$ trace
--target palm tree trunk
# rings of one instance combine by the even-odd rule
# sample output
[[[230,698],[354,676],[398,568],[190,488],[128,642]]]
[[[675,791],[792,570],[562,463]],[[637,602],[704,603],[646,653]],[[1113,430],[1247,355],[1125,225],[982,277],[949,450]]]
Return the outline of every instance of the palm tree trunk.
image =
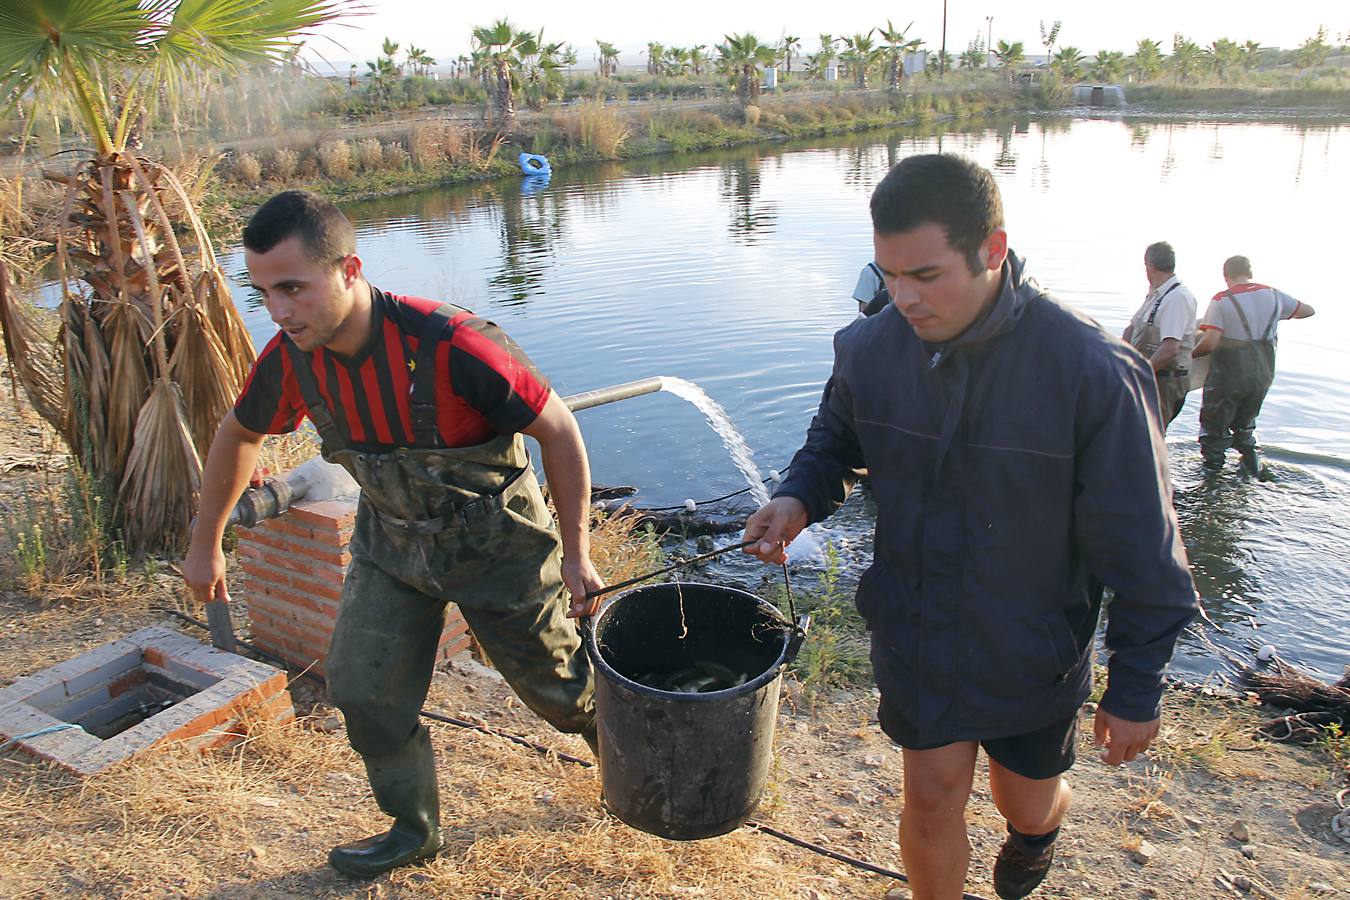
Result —
[[[509,127],[514,124],[516,113],[512,89],[510,69],[505,61],[498,61],[495,65],[496,76],[495,87],[497,108],[499,119],[498,127]]]

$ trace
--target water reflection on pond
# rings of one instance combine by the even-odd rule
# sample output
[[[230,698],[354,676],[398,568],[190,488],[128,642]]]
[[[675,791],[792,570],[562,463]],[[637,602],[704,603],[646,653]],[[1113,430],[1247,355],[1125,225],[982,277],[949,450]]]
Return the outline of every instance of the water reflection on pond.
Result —
[[[829,371],[832,335],[857,309],[848,294],[872,251],[867,196],[886,169],[907,154],[944,150],[966,154],[992,169],[1002,188],[1012,244],[1042,284],[1118,332],[1147,290],[1140,261],[1146,244],[1165,238],[1177,247],[1180,275],[1202,301],[1221,287],[1219,264],[1235,252],[1251,256],[1257,277],[1317,306],[1318,318],[1284,326],[1277,378],[1260,425],[1280,479],[1272,485],[1229,482],[1201,491],[1195,449],[1197,393],[1169,434],[1183,520],[1201,593],[1227,644],[1274,643],[1296,660],[1332,676],[1350,659],[1350,538],[1342,524],[1350,489],[1350,369],[1350,315],[1333,272],[1340,248],[1333,246],[1350,163],[1350,127],[1338,123],[1058,119],[1008,122],[988,129],[925,136],[903,131],[800,145],[744,147],[709,155],[649,159],[556,171],[547,187],[506,181],[349,205],[370,279],[388,290],[450,299],[498,321],[527,349],[563,394],[662,373],[695,381],[731,413],[764,470],[783,466],[801,439]],[[597,481],[639,485],[649,506],[721,494],[738,487],[738,474],[696,410],[668,395],[656,395],[582,413]],[[867,559],[869,518],[861,501],[831,527],[854,571]],[[1212,665],[1203,646],[1189,645],[1180,666],[1195,671]],[[261,309],[247,316],[259,342],[272,332]],[[241,257],[226,261],[247,302]],[[728,574],[753,582],[758,572],[734,565]]]

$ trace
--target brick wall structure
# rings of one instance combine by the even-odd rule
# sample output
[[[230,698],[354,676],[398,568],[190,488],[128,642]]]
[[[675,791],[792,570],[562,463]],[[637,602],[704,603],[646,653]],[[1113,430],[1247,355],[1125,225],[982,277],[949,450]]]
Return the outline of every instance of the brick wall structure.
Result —
[[[242,593],[245,600],[252,631],[252,643],[297,667],[326,675],[325,663],[346,568],[350,560],[349,545],[356,512],[355,497],[294,504],[286,513],[250,529],[239,529],[238,553],[245,576]],[[469,645],[468,628],[457,607],[450,605],[447,612],[438,658],[445,661]]]

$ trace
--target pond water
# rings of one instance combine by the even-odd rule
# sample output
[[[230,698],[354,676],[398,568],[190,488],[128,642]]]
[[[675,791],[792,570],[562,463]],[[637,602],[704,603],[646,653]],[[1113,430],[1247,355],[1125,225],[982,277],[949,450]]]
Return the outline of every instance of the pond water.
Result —
[[[544,189],[511,181],[349,204],[369,278],[388,290],[451,300],[498,322],[527,350],[563,395],[656,374],[693,380],[731,413],[762,471],[783,467],[800,443],[831,367],[831,334],[854,318],[851,288],[871,252],[867,199],[888,166],[909,154],[942,150],[966,154],[994,171],[1003,192],[1011,242],[1043,285],[1118,333],[1147,292],[1141,257],[1148,242],[1167,239],[1178,249],[1178,273],[1202,302],[1222,287],[1220,263],[1235,252],[1251,257],[1256,277],[1316,306],[1318,317],[1282,327],[1278,376],[1260,421],[1260,435],[1279,478],[1269,485],[1231,479],[1201,491],[1195,438],[1198,392],[1168,434],[1182,519],[1204,605],[1222,631],[1206,628],[1209,638],[1234,649],[1270,642],[1289,660],[1332,678],[1350,661],[1350,533],[1346,513],[1350,492],[1350,318],[1335,267],[1350,164],[1350,126],[1337,122],[1177,121],[1078,118],[934,135],[895,131],[807,145],[743,148],[706,156],[670,157],[557,171]],[[746,484],[718,439],[693,406],[664,392],[580,413],[597,483],[638,485],[643,506],[663,506],[723,494]],[[825,529],[855,575],[870,556],[870,514],[864,498],[850,503]],[[274,330],[247,290],[240,253],[224,259],[259,347]],[[1187,638],[1175,666],[1189,675],[1214,669],[1214,653],[1202,640]],[[753,583],[760,572],[740,562],[723,574]]]

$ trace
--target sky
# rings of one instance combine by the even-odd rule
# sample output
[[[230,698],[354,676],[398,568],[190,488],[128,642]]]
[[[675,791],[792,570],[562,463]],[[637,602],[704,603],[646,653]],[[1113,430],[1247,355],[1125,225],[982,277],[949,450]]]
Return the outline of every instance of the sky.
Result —
[[[913,21],[912,35],[924,39],[925,49],[936,50],[941,42],[943,0],[889,4],[859,0],[830,0],[730,3],[725,0],[679,0],[653,3],[574,0],[570,3],[525,5],[488,0],[468,4],[407,0],[365,0],[366,14],[325,30],[310,46],[330,62],[375,59],[383,37],[422,48],[442,63],[468,51],[471,28],[506,16],[520,29],[544,28],[545,38],[573,44],[583,65],[594,59],[596,38],[618,45],[625,63],[639,63],[649,41],[678,46],[719,43],[728,32],[752,32],[764,42],[776,42],[785,32],[802,38],[803,52],[815,52],[821,31],[836,35],[865,31],[890,19],[899,28]],[[958,55],[975,35],[985,36],[992,22],[993,40],[1023,41],[1027,54],[1041,53],[1039,22],[1063,21],[1057,46],[1071,45],[1090,55],[1101,49],[1132,51],[1138,38],[1151,37],[1169,51],[1173,34],[1179,32],[1204,45],[1221,36],[1271,47],[1295,48],[1324,24],[1331,42],[1350,31],[1350,5],[1342,0],[1290,0],[1274,6],[1266,0],[1127,0],[1118,4],[1084,3],[1080,0],[948,0],[947,50]]]

